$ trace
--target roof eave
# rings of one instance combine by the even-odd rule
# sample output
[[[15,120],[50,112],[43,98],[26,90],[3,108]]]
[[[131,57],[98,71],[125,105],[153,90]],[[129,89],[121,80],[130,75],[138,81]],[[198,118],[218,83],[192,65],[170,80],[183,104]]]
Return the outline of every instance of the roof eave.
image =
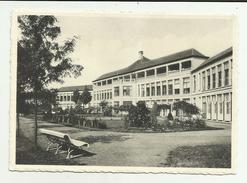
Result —
[[[192,55],[194,56],[190,56],[186,57],[173,60],[167,62],[154,65],[150,66],[153,67],[161,65],[170,63],[176,61],[189,58],[202,58],[207,59],[210,57],[204,56]],[[100,78],[92,81],[92,82],[96,82],[102,80],[109,79],[109,78],[118,76],[127,74],[133,72],[134,72],[148,68],[149,67],[145,67],[140,69],[139,69],[124,73],[118,74],[111,76],[103,78]]]

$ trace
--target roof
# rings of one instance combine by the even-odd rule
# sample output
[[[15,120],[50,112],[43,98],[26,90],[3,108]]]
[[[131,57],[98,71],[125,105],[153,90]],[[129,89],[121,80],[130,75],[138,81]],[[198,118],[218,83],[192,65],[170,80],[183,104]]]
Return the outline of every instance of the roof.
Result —
[[[192,73],[197,71],[205,67],[218,61],[221,59],[222,59],[228,56],[232,55],[232,47],[231,47],[227,49],[226,49],[223,51],[217,54],[212,57],[211,57],[205,61],[200,65],[192,71]]]
[[[99,77],[95,80],[93,81],[96,81],[109,78],[115,76],[121,75],[147,68],[160,65],[167,63],[173,62],[179,60],[193,57],[202,58],[209,58],[198,51],[192,48],[190,49],[189,49],[166,56],[151,60],[145,57],[141,60],[140,59],[134,62],[134,63],[127,67],[119,70],[104,74]]]
[[[70,86],[62,87],[58,89],[58,92],[66,92],[73,91],[77,89],[77,90],[82,91],[86,88],[90,91],[91,89],[92,91],[92,85],[80,85],[78,86]]]

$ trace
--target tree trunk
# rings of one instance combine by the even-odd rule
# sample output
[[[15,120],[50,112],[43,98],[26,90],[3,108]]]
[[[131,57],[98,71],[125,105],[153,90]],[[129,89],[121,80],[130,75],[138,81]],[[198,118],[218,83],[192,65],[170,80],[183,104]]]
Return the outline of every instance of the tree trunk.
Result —
[[[17,128],[16,131],[17,129],[16,133],[18,137],[19,135],[20,128],[19,117],[19,112],[17,112],[17,120],[16,118],[17,122]]]
[[[34,115],[34,123],[35,121],[34,135],[35,139],[34,140],[36,149],[37,147],[37,130],[38,126],[37,121],[37,106],[38,108],[37,103],[37,93],[35,90],[34,95],[34,99],[35,103],[34,112],[35,110]]]

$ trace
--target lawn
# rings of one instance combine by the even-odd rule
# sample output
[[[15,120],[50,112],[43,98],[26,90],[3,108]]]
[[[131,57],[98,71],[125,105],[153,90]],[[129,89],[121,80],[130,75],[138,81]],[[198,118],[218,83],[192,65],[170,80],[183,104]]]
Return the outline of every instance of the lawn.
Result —
[[[169,153],[168,156],[166,166],[173,167],[190,167],[211,168],[231,168],[231,145],[229,144],[218,144],[216,145],[210,145],[188,146],[184,146],[178,147],[174,150]]]
[[[51,152],[47,152],[41,149],[40,147],[36,148],[35,147],[31,141],[22,135],[20,135],[17,137],[16,150],[16,164],[27,164],[46,165],[72,165],[77,164],[79,163],[72,160],[68,160],[63,157],[54,155],[55,154]],[[79,164],[82,165],[84,164]]]

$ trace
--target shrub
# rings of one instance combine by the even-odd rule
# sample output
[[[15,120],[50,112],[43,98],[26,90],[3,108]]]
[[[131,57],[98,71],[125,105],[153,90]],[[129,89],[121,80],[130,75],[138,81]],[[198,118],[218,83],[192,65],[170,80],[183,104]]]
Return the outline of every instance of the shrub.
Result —
[[[167,117],[169,121],[170,120],[173,120],[173,117],[171,112],[169,112]]]
[[[98,124],[98,128],[103,129],[107,129],[107,125],[105,121],[102,121],[98,122],[97,126]]]

